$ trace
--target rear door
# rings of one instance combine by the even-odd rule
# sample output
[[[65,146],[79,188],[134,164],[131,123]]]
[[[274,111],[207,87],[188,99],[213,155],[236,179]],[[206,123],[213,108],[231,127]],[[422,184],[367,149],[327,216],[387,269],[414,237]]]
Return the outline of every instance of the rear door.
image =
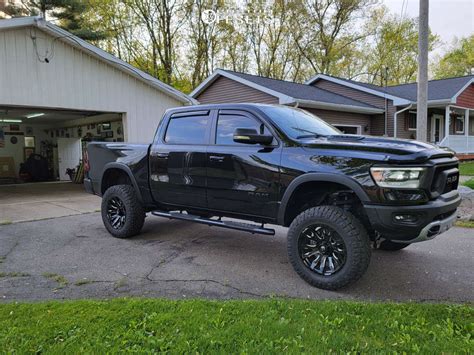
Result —
[[[272,218],[276,216],[277,198],[279,187],[279,168],[281,152],[280,144],[275,138],[273,145],[268,147],[233,142],[233,134],[236,128],[255,128],[259,133],[272,134],[268,127],[252,113],[243,110],[219,110],[214,120],[211,137],[211,143],[208,149],[207,175],[208,195],[208,205],[210,209],[240,214],[268,217]]]
[[[206,190],[207,145],[209,141],[211,118],[209,110],[179,112],[166,117],[160,129],[150,150],[150,184],[154,200],[160,203],[177,206],[188,206],[202,208],[207,207]]]

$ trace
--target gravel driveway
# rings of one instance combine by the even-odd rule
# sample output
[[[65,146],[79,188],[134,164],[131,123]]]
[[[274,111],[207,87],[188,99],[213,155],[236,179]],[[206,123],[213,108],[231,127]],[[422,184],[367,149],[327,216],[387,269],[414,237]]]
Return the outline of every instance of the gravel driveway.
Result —
[[[310,287],[296,275],[286,257],[286,229],[278,227],[276,236],[262,236],[148,216],[142,235],[126,240],[115,239],[107,234],[102,224],[99,212],[39,221],[0,226],[0,298],[4,301],[79,298],[101,298],[130,296],[159,297],[253,298],[275,296],[320,299],[391,300],[472,302],[474,279],[474,229],[454,228],[430,242],[415,244],[400,252],[374,251],[368,273],[357,283],[336,293]]]

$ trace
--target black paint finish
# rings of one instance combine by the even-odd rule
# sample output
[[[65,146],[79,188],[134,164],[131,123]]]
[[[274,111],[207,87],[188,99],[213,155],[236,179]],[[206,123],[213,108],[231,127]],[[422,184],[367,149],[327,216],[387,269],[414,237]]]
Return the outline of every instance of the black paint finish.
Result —
[[[385,214],[398,210],[396,206],[427,205],[436,199],[444,192],[436,190],[435,183],[440,170],[457,169],[458,163],[453,153],[429,144],[408,140],[340,135],[299,139],[292,139],[263,112],[261,104],[225,104],[175,108],[167,111],[157,130],[155,139],[151,145],[144,145],[116,143],[90,143],[88,148],[91,171],[87,174],[86,183],[89,190],[102,195],[108,169],[121,169],[131,180],[148,209],[200,211],[204,214],[226,216],[257,221],[285,224],[284,218],[288,202],[300,184],[311,182],[319,184],[332,183],[339,184],[354,192],[364,206],[384,206]],[[375,166],[425,166],[429,169],[420,192],[426,199],[415,202],[389,199],[390,190],[379,188],[370,177],[369,168]],[[216,145],[216,128],[219,112],[251,117],[261,123],[274,137],[273,143],[269,146],[240,144],[232,145]],[[169,144],[164,139],[170,118],[196,116],[206,120],[207,130],[201,140],[204,144]]]

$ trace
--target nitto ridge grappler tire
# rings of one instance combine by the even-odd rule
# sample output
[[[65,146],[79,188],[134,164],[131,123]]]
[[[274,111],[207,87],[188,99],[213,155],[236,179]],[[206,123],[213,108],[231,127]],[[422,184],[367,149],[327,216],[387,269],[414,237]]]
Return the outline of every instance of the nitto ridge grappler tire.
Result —
[[[341,288],[357,280],[365,273],[370,261],[371,249],[370,242],[367,232],[361,223],[350,213],[336,206],[321,206],[308,209],[297,216],[291,224],[288,233],[287,244],[289,259],[293,267],[300,277],[313,286],[323,289],[332,290]]]
[[[110,234],[115,237],[120,238],[127,238],[138,234],[141,230],[143,226],[146,214],[144,209],[137,197],[134,188],[129,185],[116,185],[107,189],[102,198],[101,211],[103,223]]]

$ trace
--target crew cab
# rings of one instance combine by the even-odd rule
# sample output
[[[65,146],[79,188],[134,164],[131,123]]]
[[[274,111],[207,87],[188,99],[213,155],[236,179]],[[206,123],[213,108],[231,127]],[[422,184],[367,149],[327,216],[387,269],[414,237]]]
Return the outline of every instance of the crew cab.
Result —
[[[106,143],[89,143],[85,187],[88,192],[102,196],[102,219],[107,230],[115,237],[126,238],[139,234],[147,214],[163,217],[180,219],[258,234],[275,234],[264,224],[288,226],[287,245],[289,260],[299,276],[312,285],[324,289],[338,289],[360,278],[368,267],[372,248],[394,251],[402,249],[413,243],[430,240],[449,229],[455,221],[460,198],[458,191],[458,161],[452,152],[433,145],[416,141],[344,134],[307,111],[286,106],[257,104],[217,104],[175,108],[167,111],[159,124],[152,144]]]

